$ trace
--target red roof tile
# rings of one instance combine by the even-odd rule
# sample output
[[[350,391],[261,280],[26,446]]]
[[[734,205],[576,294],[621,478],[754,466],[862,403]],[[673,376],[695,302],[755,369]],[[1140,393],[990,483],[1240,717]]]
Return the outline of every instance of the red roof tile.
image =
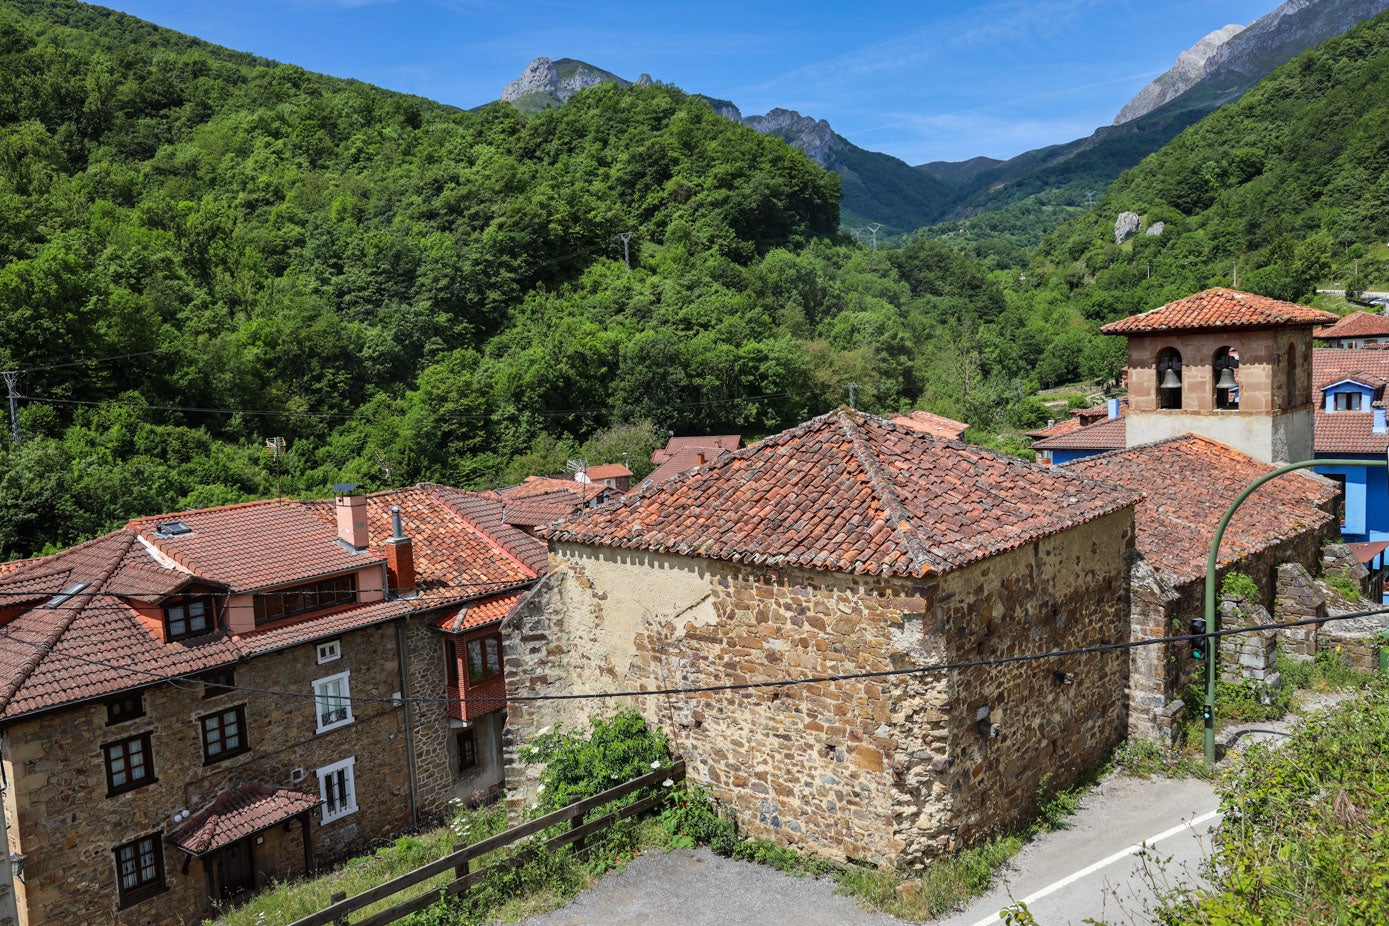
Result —
[[[1389,541],[1373,541],[1369,542],[1362,542],[1348,543],[1347,545],[1356,556],[1358,561],[1365,565],[1370,563],[1389,546]]]
[[[614,463],[588,467],[586,473],[590,479],[597,481],[602,479],[632,477],[633,473],[624,465]]]
[[[143,540],[189,572],[224,585],[236,591],[250,591],[351,571],[383,560],[370,552],[355,553],[336,543],[337,527],[313,516],[302,504],[287,500],[273,500],[190,511],[132,520],[129,525]],[[190,533],[172,536],[157,535],[158,526],[176,518],[191,529]]]
[[[1383,314],[1360,311],[1356,311],[1323,328],[1313,331],[1313,338],[1326,340],[1344,338],[1381,337],[1389,336],[1389,317]]]
[[[1146,560],[1171,583],[1181,584],[1204,575],[1210,543],[1220,519],[1238,494],[1254,480],[1276,469],[1212,440],[1192,434],[1062,464],[1057,469],[1126,488],[1143,496],[1135,512],[1137,548]],[[1304,532],[1324,526],[1334,518],[1322,507],[1331,505],[1337,494],[1336,486],[1323,479],[1294,473],[1264,485],[1241,506],[1223,536],[1219,563],[1225,566]]]
[[[537,526],[551,523],[568,517],[584,507],[576,494],[567,490],[559,490],[524,496],[514,500],[507,500],[503,502],[502,518],[506,523],[519,526]]]
[[[1389,449],[1389,434],[1373,434],[1373,410],[1326,412],[1321,390],[1334,383],[1347,379],[1354,379],[1376,388],[1381,380],[1389,380],[1389,353],[1356,349],[1317,348],[1312,351],[1313,367],[1314,451],[1319,454],[1381,455]]]
[[[890,420],[897,424],[943,439],[958,440],[968,428],[968,424],[925,411],[918,410],[892,416]]]
[[[500,521],[500,500],[429,484],[367,496],[370,550],[348,558],[346,570],[377,561],[391,532],[389,507],[399,504],[416,564],[418,597],[369,603],[231,638],[218,632],[165,644],[149,630],[128,600],[155,601],[193,581],[210,585],[210,577],[167,568],[154,558],[158,552],[131,526],[51,556],[21,562],[0,575],[0,607],[26,609],[4,626],[0,641],[0,720],[235,663],[243,658],[391,620],[414,611],[512,591],[531,584],[547,565],[545,544]],[[299,538],[289,549],[316,535],[324,546],[346,553],[336,543],[335,514],[332,501],[285,501],[179,513],[177,517],[204,537],[202,544],[181,546],[180,553],[217,576],[258,583],[265,575],[246,548],[265,558],[267,524],[283,524]],[[312,578],[329,560],[311,552],[301,572],[289,561],[273,567],[289,581]],[[65,601],[55,601],[55,593],[81,582],[87,585]],[[234,520],[239,513],[256,528],[239,534]],[[144,532],[161,518],[131,522]]]
[[[670,455],[643,480],[641,485],[655,485],[702,466],[708,466],[731,451],[725,450],[715,447],[682,447]]]
[[[220,793],[211,805],[193,816],[185,823],[168,834],[167,840],[177,848],[197,858],[316,808],[322,803],[318,796],[289,789],[251,785]]]
[[[1334,314],[1316,309],[1259,295],[1217,287],[1192,295],[1146,312],[1104,325],[1100,329],[1103,334],[1128,335],[1162,331],[1283,326],[1314,326],[1336,321]]]
[[[679,451],[693,449],[733,451],[743,447],[744,443],[740,435],[696,435],[692,436],[671,437],[665,447],[654,451],[651,462],[658,465],[667,461]],[[709,454],[711,460],[715,454]]]
[[[1073,428],[1062,434],[1034,441],[1031,448],[1036,450],[1112,450],[1125,448],[1126,444],[1127,418],[1107,419],[1092,425]]]
[[[450,612],[434,620],[434,627],[454,633],[473,629],[503,620],[526,598],[528,590],[520,590],[475,601],[469,602],[455,612]]]
[[[1086,425],[1077,417],[1068,417],[1044,428],[1026,432],[1026,435],[1035,439],[1043,439],[1071,433]]]
[[[1134,502],[1134,495],[984,449],[934,439],[873,416],[840,409],[720,459],[708,468],[661,483],[541,532],[553,541],[620,547],[768,565],[783,565],[855,573],[918,575],[947,571],[1124,508]]]

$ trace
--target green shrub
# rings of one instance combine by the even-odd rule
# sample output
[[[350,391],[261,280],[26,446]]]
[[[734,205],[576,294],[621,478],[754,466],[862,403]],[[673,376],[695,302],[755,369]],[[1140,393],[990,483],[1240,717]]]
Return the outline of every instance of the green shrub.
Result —
[[[591,796],[659,768],[672,766],[672,761],[664,734],[648,728],[640,714],[632,710],[624,710],[607,717],[591,717],[586,731],[569,732],[561,728],[541,733],[519,752],[523,760],[532,763],[545,763],[534,813],[541,815],[562,808],[577,799]],[[635,802],[646,795],[638,793],[626,802]]]
[[[1250,601],[1260,601],[1259,589],[1254,581],[1247,575],[1239,572],[1231,571],[1224,576],[1221,586],[1222,595],[1229,596],[1240,596]]]

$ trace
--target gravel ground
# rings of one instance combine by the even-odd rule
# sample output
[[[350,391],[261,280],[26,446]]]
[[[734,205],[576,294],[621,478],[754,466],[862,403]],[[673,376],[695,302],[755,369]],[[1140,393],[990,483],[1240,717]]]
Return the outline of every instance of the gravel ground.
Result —
[[[849,897],[834,895],[832,880],[791,877],[759,864],[722,858],[705,849],[678,849],[665,854],[646,854],[631,861],[622,872],[607,874],[564,908],[524,921],[523,926],[722,926],[901,926],[902,921],[886,915],[865,912]]]

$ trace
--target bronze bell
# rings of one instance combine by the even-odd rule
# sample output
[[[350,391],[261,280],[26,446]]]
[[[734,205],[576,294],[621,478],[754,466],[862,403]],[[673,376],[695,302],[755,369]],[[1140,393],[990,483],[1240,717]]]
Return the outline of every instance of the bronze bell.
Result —
[[[1180,379],[1170,366],[1164,373],[1163,378],[1160,384],[1159,388],[1163,390],[1170,390],[1182,388],[1182,384]]]
[[[1227,366],[1221,369],[1216,385],[1216,389],[1225,390],[1234,389],[1239,386],[1233,375],[1231,368]]]

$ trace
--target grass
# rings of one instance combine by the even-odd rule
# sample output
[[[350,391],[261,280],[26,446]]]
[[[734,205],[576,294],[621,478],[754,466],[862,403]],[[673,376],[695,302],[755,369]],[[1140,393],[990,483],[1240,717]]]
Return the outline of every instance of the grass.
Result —
[[[451,824],[417,835],[400,837],[369,855],[353,858],[334,870],[318,877],[276,883],[258,894],[247,903],[227,913],[214,922],[228,926],[261,926],[291,922],[327,907],[333,895],[340,892],[352,896],[444,856],[459,842],[474,842],[500,831],[506,827],[505,807],[500,804],[475,810],[456,808]],[[366,912],[377,912],[413,896],[435,890],[453,878],[449,871],[420,886],[411,895],[397,895],[369,908]]]
[[[985,843],[934,859],[920,874],[905,876],[893,870],[851,868],[840,871],[836,876],[839,892],[852,896],[871,908],[902,919],[919,922],[936,917],[987,891],[992,885],[996,872],[1020,850],[1027,840],[1023,834],[1008,834],[994,837]]]

